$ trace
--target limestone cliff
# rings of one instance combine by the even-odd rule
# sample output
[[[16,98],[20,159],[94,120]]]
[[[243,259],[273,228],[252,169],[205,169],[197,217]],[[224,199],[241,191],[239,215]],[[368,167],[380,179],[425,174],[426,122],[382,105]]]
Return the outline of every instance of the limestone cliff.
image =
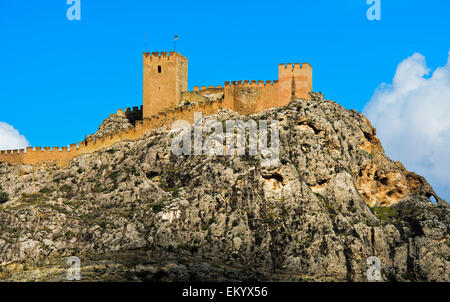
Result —
[[[96,133],[86,136],[85,140],[95,140],[95,139],[104,137],[106,135],[111,135],[117,132],[117,131],[124,130],[128,129],[133,126],[132,121],[130,121],[127,117],[123,116],[119,116],[116,114],[112,114],[111,116],[103,121]]]
[[[424,178],[406,170],[399,162],[393,162],[385,155],[374,129],[362,114],[342,107],[315,94],[311,101],[297,100],[282,108],[274,108],[248,117],[254,119],[277,119],[280,127],[280,162],[276,167],[265,168],[260,165],[261,156],[175,156],[171,151],[171,141],[176,132],[158,128],[135,142],[121,142],[106,150],[77,157],[64,168],[53,165],[37,167],[0,164],[0,199],[3,203],[0,210],[0,280],[63,281],[67,270],[66,257],[78,256],[81,260],[83,280],[199,280],[203,281],[240,280],[267,280],[366,281],[367,257],[379,256],[384,280],[450,281],[450,210],[447,203],[439,198]],[[247,118],[228,110],[221,110],[213,116],[221,121]],[[439,204],[430,202],[431,195],[435,197]]]

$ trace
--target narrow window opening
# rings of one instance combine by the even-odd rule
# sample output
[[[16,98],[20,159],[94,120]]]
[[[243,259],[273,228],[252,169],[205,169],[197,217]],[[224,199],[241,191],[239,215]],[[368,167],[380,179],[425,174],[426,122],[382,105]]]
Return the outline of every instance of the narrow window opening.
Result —
[[[161,66],[158,66],[158,73],[161,73],[162,69]]]

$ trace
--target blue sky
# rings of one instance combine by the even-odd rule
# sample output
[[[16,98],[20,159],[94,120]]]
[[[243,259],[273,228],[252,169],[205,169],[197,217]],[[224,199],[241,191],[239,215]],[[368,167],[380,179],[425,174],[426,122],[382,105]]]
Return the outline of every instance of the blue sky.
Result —
[[[207,1],[81,0],[81,21],[70,21],[65,17],[68,6],[65,0],[52,1],[34,0],[0,0],[0,121],[13,125],[34,146],[61,146],[80,141],[88,134],[95,132],[102,120],[120,108],[136,106],[142,104],[142,53],[144,49],[144,35],[148,34],[148,51],[173,51],[173,36],[178,34],[177,50],[189,58],[189,87],[205,85],[222,85],[224,81],[239,80],[268,80],[277,78],[278,63],[309,62],[313,67],[314,90],[324,92],[326,99],[332,99],[347,108],[362,111],[381,82],[391,82],[399,63],[417,51],[425,56],[430,70],[445,64],[450,46],[450,1],[444,0],[381,0],[381,21],[370,21],[366,19],[367,0],[347,0],[283,1],[251,0]]]

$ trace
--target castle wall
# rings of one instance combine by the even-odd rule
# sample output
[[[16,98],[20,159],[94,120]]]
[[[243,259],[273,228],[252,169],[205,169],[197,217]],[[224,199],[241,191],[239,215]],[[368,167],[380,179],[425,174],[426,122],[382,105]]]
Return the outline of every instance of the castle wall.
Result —
[[[278,82],[276,81],[254,81],[237,81],[232,82],[225,82],[223,107],[227,108],[242,114],[249,114],[261,111],[265,109],[278,106]]]
[[[210,99],[197,92],[191,91],[187,91],[189,92],[185,92],[182,94],[181,103],[184,104],[193,104],[205,102],[209,101]]]
[[[123,129],[112,134],[108,135],[92,140],[81,141],[77,144],[70,145],[70,149],[67,147],[50,147],[36,148],[30,147],[26,148],[26,153],[24,149],[16,150],[0,151],[0,161],[16,165],[20,164],[35,165],[39,165],[52,162],[60,165],[64,165],[77,156],[101,150],[110,147],[119,142],[136,140],[142,137],[147,133],[154,129],[165,126],[170,128],[173,122],[179,120],[184,120],[190,123],[194,122],[194,112],[201,112],[206,115],[215,113],[221,106],[221,101],[208,101],[203,103],[186,106],[172,110],[168,110],[136,122],[134,126],[127,129]],[[122,109],[117,112],[123,112]]]
[[[193,91],[196,92],[197,92],[202,95],[219,95],[224,92],[224,87],[222,86],[203,86],[199,87],[195,86],[197,87],[193,87]]]
[[[296,98],[310,99],[309,93],[312,92],[312,66],[306,63],[297,63],[293,64],[279,64],[279,79],[274,81],[257,81],[253,80],[226,82],[224,87],[194,87],[194,91],[204,95],[216,95],[222,92],[224,93],[222,107],[227,108],[242,114],[249,114],[259,112],[269,108],[286,106],[292,100]]]
[[[224,86],[195,87],[193,92],[187,92],[187,58],[175,52],[162,52],[160,53],[144,53],[143,96],[143,106],[118,110],[117,115],[127,117],[134,126],[103,137],[84,141],[70,145],[70,149],[66,147],[61,148],[57,147],[31,148],[25,150],[0,151],[0,161],[12,164],[23,164],[37,165],[52,162],[62,165],[67,163],[76,156],[97,151],[111,146],[121,141],[137,140],[153,129],[165,126],[170,128],[173,122],[179,120],[184,120],[190,123],[194,122],[194,112],[201,112],[205,115],[214,114],[220,108],[227,108],[242,114],[256,113],[269,108],[285,106],[294,98],[310,99],[309,92],[312,92],[312,68],[308,63],[283,64],[279,64],[279,81],[251,81],[225,82]],[[180,101],[185,101],[186,105],[179,107]]]
[[[4,150],[0,151],[0,161],[9,163],[15,165],[23,163],[24,159],[24,150],[22,149],[18,150]]]
[[[62,163],[70,160],[78,154],[77,150],[71,149],[69,152],[68,147],[61,147],[63,148],[55,147],[51,148],[49,147],[39,148],[35,148],[29,147],[24,154],[23,163],[26,164],[34,165],[49,161],[53,161],[57,163]]]

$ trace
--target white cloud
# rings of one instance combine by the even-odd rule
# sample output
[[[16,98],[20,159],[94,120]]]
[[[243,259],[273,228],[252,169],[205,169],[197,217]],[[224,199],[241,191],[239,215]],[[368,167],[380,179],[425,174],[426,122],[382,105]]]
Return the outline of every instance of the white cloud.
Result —
[[[29,144],[26,138],[22,135],[12,126],[6,123],[2,122],[0,122],[0,150],[18,149],[22,149],[28,146]]]
[[[450,202],[450,51],[448,60],[445,66],[437,68],[431,72],[426,65],[425,57],[417,52],[400,63],[397,68],[392,84],[382,83],[374,93],[364,112],[377,130],[377,135],[380,139],[387,154],[394,160],[400,160],[408,170],[413,171],[424,176],[433,187],[439,196]]]

